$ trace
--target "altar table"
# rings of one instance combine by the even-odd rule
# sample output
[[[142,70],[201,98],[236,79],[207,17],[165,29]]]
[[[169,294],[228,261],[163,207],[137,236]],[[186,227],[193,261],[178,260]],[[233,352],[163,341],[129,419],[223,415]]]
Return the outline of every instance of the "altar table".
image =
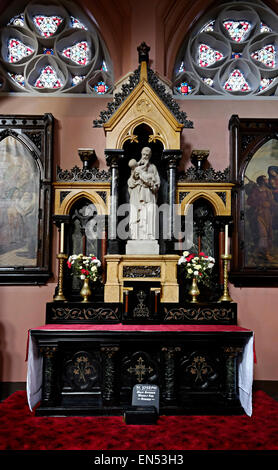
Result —
[[[29,330],[27,352],[28,353],[27,390],[29,408],[39,416],[94,415],[113,415],[122,414],[131,406],[132,387],[137,383],[158,385],[160,390],[160,414],[243,414],[252,415],[253,350],[253,331],[234,325],[173,325],[73,324],[48,324]]]

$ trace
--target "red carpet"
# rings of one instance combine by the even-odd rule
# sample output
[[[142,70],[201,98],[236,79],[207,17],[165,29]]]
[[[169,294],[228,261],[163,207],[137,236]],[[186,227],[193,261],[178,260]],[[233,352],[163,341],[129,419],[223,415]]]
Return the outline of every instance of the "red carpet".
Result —
[[[254,450],[278,450],[278,403],[263,392],[259,391],[254,394],[253,403],[253,414],[251,418],[246,415],[238,416],[161,416],[156,426],[126,425],[121,417],[68,417],[64,418],[46,417],[36,417],[30,411],[27,404],[25,391],[15,393],[0,404],[0,450],[130,450]]]

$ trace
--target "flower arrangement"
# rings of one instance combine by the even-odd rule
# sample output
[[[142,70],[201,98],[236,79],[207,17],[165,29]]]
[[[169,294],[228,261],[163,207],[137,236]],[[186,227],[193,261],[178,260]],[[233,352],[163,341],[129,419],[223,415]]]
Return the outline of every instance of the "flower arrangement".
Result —
[[[88,256],[81,254],[76,255],[72,255],[68,258],[67,263],[68,268],[72,270],[72,274],[78,276],[81,280],[89,279],[95,282],[99,279],[100,275],[99,270],[101,263],[95,256],[91,254]]]
[[[198,254],[194,254],[196,253],[191,254],[187,251],[184,251],[178,262],[178,264],[184,267],[186,274],[185,278],[191,279],[195,277],[197,281],[202,283],[208,286],[209,285],[210,275],[212,269],[215,263],[215,259],[213,257],[205,255],[205,253],[201,252]]]

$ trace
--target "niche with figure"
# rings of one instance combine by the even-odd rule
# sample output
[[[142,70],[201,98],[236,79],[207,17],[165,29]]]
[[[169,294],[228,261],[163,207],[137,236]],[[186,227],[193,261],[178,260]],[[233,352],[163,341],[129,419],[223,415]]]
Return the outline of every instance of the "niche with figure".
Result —
[[[138,162],[141,158],[141,152],[144,147],[149,147],[151,150],[151,156],[150,163],[155,165],[159,175],[160,180],[160,184],[157,196],[157,206],[159,207],[167,201],[168,189],[167,170],[165,166],[162,162],[162,153],[164,149],[162,142],[158,139],[154,137],[152,128],[144,123],[137,126],[134,130],[133,138],[126,140],[123,146],[125,158],[120,162],[119,169],[119,205],[123,205],[123,210],[119,217],[119,222],[126,220],[127,224],[129,219],[128,214],[130,199],[128,187],[128,180],[131,174],[131,169],[128,163],[132,160]],[[158,226],[157,235],[159,240],[161,231],[159,228],[162,223],[163,222],[158,220]],[[131,236],[129,229],[129,225],[127,225],[127,231],[126,236],[128,240]],[[163,241],[161,238],[160,243],[160,253],[163,253]],[[125,203],[127,209],[125,212],[124,207]]]

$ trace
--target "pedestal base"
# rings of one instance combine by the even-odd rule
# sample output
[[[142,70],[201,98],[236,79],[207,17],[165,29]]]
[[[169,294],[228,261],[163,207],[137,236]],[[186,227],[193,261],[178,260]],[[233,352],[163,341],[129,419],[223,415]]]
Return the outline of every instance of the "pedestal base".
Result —
[[[179,302],[179,286],[177,280],[177,264],[179,257],[178,255],[143,255],[137,254],[127,255],[106,255],[107,273],[106,283],[104,287],[104,302],[123,302],[123,297],[124,283],[127,281],[151,281],[160,282],[161,292],[160,301],[163,303],[167,302],[174,303]]]
[[[128,240],[126,246],[126,254],[150,254],[155,255],[159,254],[159,245],[157,240]]]

